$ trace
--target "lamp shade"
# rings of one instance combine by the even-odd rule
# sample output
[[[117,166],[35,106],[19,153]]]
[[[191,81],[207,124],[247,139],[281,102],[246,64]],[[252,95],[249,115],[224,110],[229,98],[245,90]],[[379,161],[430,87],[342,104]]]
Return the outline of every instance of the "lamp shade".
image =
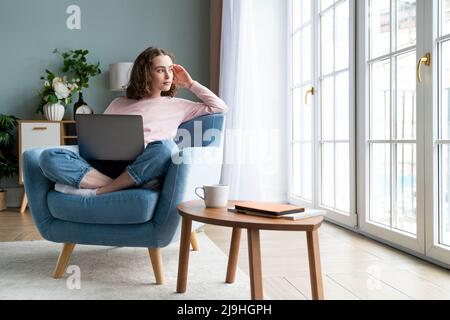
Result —
[[[115,91],[122,91],[126,90],[130,77],[131,71],[133,64],[132,62],[121,62],[119,63],[110,64],[109,67],[110,90]]]

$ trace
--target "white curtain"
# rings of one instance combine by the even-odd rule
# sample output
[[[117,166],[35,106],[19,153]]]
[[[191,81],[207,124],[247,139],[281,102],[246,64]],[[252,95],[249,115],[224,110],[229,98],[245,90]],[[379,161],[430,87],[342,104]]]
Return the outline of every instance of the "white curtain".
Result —
[[[287,90],[286,67],[286,52],[285,1],[273,0],[223,0],[221,60],[220,95],[229,107],[226,122],[224,153],[221,182],[230,186],[229,199],[280,202],[287,202],[286,154],[287,150],[286,113],[287,107],[286,94]]]

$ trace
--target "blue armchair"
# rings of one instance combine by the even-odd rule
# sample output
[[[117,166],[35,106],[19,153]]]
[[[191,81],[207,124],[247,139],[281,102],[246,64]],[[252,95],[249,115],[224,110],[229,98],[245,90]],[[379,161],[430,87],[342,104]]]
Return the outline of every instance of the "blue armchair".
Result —
[[[224,114],[213,114],[196,118],[184,123],[179,127],[175,141],[179,145],[180,152],[172,157],[175,161],[171,163],[160,190],[129,189],[95,197],[84,197],[59,193],[54,190],[54,183],[43,176],[39,164],[39,157],[43,149],[34,149],[23,152],[23,163],[24,184],[32,217],[42,237],[47,240],[64,244],[53,274],[53,278],[61,278],[76,244],[148,248],[157,284],[162,284],[164,280],[163,274],[161,249],[179,238],[180,217],[176,209],[180,202],[195,199],[194,187],[206,184],[215,184],[219,182],[222,162]],[[193,233],[193,248],[197,247],[195,233]],[[64,146],[77,152],[77,146]]]

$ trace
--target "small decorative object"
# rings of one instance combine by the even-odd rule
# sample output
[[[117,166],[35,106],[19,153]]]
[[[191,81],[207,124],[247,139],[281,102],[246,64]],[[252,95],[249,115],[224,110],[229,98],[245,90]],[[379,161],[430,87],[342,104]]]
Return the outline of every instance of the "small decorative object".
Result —
[[[18,119],[16,117],[9,115],[0,114],[0,180],[14,175],[18,173],[18,160],[16,156],[12,153],[13,141],[13,136],[12,131],[16,128]],[[6,190],[0,187],[0,211],[6,210]]]
[[[46,69],[47,79],[41,77],[44,82],[43,89],[39,93],[41,100],[37,112],[45,115],[46,119],[52,121],[59,121],[63,119],[66,105],[72,102],[72,94],[78,90],[78,85],[73,81],[69,83],[66,76],[62,77],[57,77],[50,71]]]
[[[88,105],[84,104],[85,105],[79,105],[75,110],[75,114],[92,114],[94,113],[92,109]]]
[[[54,104],[48,103],[47,104],[43,106],[44,115],[47,120],[52,121],[60,121],[63,119],[65,112],[65,106],[59,103]]]
[[[74,117],[76,113],[77,114],[93,114],[93,110],[90,107],[90,106],[85,103],[83,99],[83,95],[81,91],[79,93],[79,99],[74,105]]]
[[[92,110],[88,105],[83,99],[83,88],[89,88],[89,78],[97,75],[101,73],[101,70],[99,69],[100,61],[96,64],[89,64],[86,57],[90,51],[81,49],[77,50],[71,50],[67,52],[61,53],[55,48],[54,53],[61,54],[64,60],[63,72],[70,72],[74,77],[79,89],[79,98],[78,102],[74,106],[74,117],[80,107],[85,106]],[[83,108],[83,113],[87,111],[87,108]]]

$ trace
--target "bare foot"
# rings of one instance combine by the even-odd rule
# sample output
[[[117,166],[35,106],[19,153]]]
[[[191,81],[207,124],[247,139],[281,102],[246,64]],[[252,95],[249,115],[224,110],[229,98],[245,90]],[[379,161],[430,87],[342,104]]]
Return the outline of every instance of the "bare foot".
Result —
[[[96,192],[97,195],[113,192],[129,188],[135,186],[135,182],[134,181],[128,173],[129,172],[125,171],[122,174],[110,183],[104,186],[99,187]]]
[[[80,183],[80,187],[86,189],[96,189],[100,187],[106,186],[114,181],[115,180],[103,174],[97,170],[96,169],[92,169],[85,175]]]

